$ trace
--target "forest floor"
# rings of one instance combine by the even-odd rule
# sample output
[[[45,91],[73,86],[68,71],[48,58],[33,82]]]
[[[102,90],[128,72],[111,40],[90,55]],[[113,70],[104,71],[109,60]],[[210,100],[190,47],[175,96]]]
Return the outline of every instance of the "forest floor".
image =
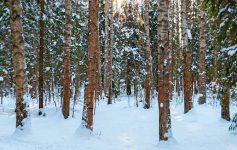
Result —
[[[201,106],[195,103],[194,109],[187,114],[183,114],[183,104],[176,99],[171,103],[172,126],[173,138],[166,142],[159,142],[158,125],[158,114],[157,99],[153,100],[151,109],[147,110],[143,109],[141,102],[139,108],[135,107],[134,97],[129,98],[124,96],[119,98],[113,105],[107,105],[106,102],[101,101],[99,105],[97,103],[94,125],[94,132],[89,134],[80,129],[81,113],[82,107],[80,102],[77,107],[75,117],[64,120],[60,108],[56,109],[53,105],[44,107],[45,117],[36,115],[38,114],[37,105],[30,104],[30,124],[25,131],[15,132],[15,123],[14,102],[14,98],[8,98],[4,100],[4,105],[0,105],[0,150],[189,150],[237,150],[237,134],[227,131],[230,123],[220,119],[220,106],[210,102]]]

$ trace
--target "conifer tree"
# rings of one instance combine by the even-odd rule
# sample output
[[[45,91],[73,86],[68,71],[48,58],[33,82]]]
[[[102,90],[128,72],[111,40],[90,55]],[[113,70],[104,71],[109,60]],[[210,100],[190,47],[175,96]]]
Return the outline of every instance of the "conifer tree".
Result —
[[[24,126],[24,119],[27,118],[26,102],[24,99],[25,89],[26,85],[25,76],[25,62],[24,43],[23,32],[21,16],[22,16],[21,0],[9,0],[10,14],[10,21],[12,40],[13,58],[14,78],[15,89],[16,103],[16,125],[17,129],[18,127],[20,128]]]
[[[96,66],[98,59],[99,44],[98,37],[99,39],[98,28],[98,4],[98,0],[90,0],[89,3],[89,11],[88,24],[88,28],[89,32],[87,41],[88,47],[88,61],[87,76],[85,88],[84,97],[84,102],[82,118],[82,127],[84,127],[90,130],[93,130],[93,116],[94,102],[94,98],[96,82],[95,80]]]
[[[66,24],[65,41],[64,59],[64,71],[63,88],[63,100],[62,111],[65,119],[68,118],[70,111],[70,106],[71,88],[70,70],[70,55],[71,37],[71,0],[65,0],[65,5],[66,9],[65,13],[66,17]]]
[[[159,95],[158,93],[159,121],[159,137],[160,141],[167,141],[171,133],[171,123],[170,112],[170,108],[169,95],[170,97],[169,88],[169,61],[168,61],[170,53],[169,48],[169,42],[168,23],[169,25],[168,16],[169,0],[161,0],[158,9],[159,14],[158,19],[158,91]]]

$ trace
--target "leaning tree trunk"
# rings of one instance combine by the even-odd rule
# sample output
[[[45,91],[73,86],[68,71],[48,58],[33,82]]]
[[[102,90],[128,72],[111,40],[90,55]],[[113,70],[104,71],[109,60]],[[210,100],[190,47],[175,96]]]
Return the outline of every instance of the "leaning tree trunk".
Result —
[[[44,54],[44,19],[45,7],[44,9],[45,2],[44,0],[40,0],[40,18],[39,22],[40,30],[40,44],[38,60],[39,70],[39,76],[38,80],[39,84],[38,86],[40,87],[38,87],[39,93],[39,109],[43,108],[44,91],[44,81],[43,74],[44,58],[43,60]],[[39,115],[41,115],[41,111],[40,110]]]
[[[204,12],[201,12],[200,21],[200,45],[199,62],[199,91],[200,95],[199,100],[199,104],[203,104],[206,103],[206,80],[205,63],[205,59],[206,43],[205,26],[206,25],[204,16]]]
[[[70,109],[70,104],[71,90],[70,85],[71,87],[70,72],[70,55],[71,37],[71,4],[71,0],[65,0],[65,5],[66,9],[65,10],[66,20],[66,24],[65,41],[64,59],[64,72],[63,89],[63,98],[62,111],[65,119],[67,119],[69,117]]]
[[[170,110],[169,97],[170,93],[169,88],[169,64],[170,66],[168,59],[170,51],[169,50],[169,45],[168,20],[168,16],[169,0],[160,0],[159,6],[158,9],[159,14],[158,17],[158,46],[159,44],[158,53],[158,94],[159,114],[159,140],[162,141],[168,140],[169,136],[171,133],[171,127]]]
[[[191,63],[191,53],[189,45],[189,40],[191,40],[191,31],[189,28],[189,21],[191,21],[187,19],[190,19],[188,15],[188,5],[190,2],[190,0],[182,0],[181,3],[181,10],[182,26],[182,30],[183,46],[184,64],[184,73],[183,77],[184,83],[184,113],[186,113],[190,110],[191,110],[193,104],[192,103],[192,82]]]
[[[21,4],[20,0],[9,0],[10,12],[10,21],[12,40],[13,59],[14,77],[15,90],[16,102],[16,127],[23,127],[23,120],[27,117],[26,104],[23,99],[25,90],[25,66],[24,48],[24,44],[23,31],[21,18],[22,16],[22,11]]]
[[[151,92],[152,80],[152,59],[150,45],[150,32],[149,15],[149,0],[145,0],[145,24],[146,40],[146,50],[145,54],[146,58],[146,73],[145,88],[145,104],[144,108],[149,109],[150,107]]]
[[[95,87],[96,81],[95,81],[97,62],[98,61],[97,57],[99,49],[98,36],[98,0],[90,0],[89,3],[89,9],[88,28],[89,32],[87,41],[88,45],[88,60],[87,77],[87,81],[85,86],[84,101],[83,111],[82,118],[82,127],[85,127],[90,130],[93,130],[93,117],[94,101]]]

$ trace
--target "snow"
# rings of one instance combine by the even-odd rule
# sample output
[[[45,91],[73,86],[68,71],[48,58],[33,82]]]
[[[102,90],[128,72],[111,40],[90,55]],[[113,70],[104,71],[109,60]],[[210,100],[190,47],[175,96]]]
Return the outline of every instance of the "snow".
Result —
[[[190,40],[192,40],[192,36],[191,31],[190,29],[187,29],[187,33],[189,41]]]
[[[226,48],[224,48],[220,51],[222,52],[228,52],[229,57],[230,56],[234,56],[233,55],[237,54],[237,44],[230,47]]]
[[[3,77],[0,76],[0,81],[4,81]]]
[[[183,104],[178,104],[176,100],[171,103],[172,131],[173,138],[166,142],[159,142],[158,139],[158,108],[156,99],[152,101],[152,108],[148,110],[142,108],[142,102],[139,108],[135,107],[135,101],[134,97],[129,97],[130,105],[128,107],[128,97],[122,96],[113,105],[107,105],[105,101],[101,101],[96,107],[96,111],[94,123],[94,132],[89,132],[80,127],[82,106],[80,102],[77,106],[75,117],[64,120],[60,109],[50,105],[43,110],[46,114],[45,118],[38,116],[37,105],[30,103],[30,109],[31,113],[30,120],[30,127],[23,131],[19,130],[15,131],[15,123],[14,100],[13,98],[4,98],[4,104],[0,106],[0,149],[5,150],[72,150],[78,149],[82,150],[168,150],[187,150],[187,148],[194,150],[236,150],[237,144],[236,134],[230,133],[228,130],[230,123],[220,119],[220,107],[208,104],[201,106],[195,103],[194,109],[187,114],[183,114]]]

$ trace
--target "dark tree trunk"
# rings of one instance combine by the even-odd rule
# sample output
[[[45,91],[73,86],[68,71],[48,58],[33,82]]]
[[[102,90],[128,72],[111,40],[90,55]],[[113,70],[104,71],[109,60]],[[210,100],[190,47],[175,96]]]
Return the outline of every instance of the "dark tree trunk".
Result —
[[[63,98],[62,111],[65,119],[67,119],[69,117],[70,111],[70,106],[71,88],[70,70],[70,55],[71,37],[71,0],[65,0],[65,4],[66,20],[65,19],[66,23],[65,42],[64,57],[64,70],[63,91]]]
[[[38,80],[39,88],[38,86],[39,94],[39,109],[43,108],[44,92],[44,76],[43,78],[44,74],[43,70],[44,64],[44,58],[43,60],[44,54],[44,20],[45,6],[45,2],[44,0],[40,0],[40,18],[39,22],[40,30],[40,45],[38,59],[39,69],[38,67],[39,71],[39,76]],[[39,114],[41,115],[41,110]]]

